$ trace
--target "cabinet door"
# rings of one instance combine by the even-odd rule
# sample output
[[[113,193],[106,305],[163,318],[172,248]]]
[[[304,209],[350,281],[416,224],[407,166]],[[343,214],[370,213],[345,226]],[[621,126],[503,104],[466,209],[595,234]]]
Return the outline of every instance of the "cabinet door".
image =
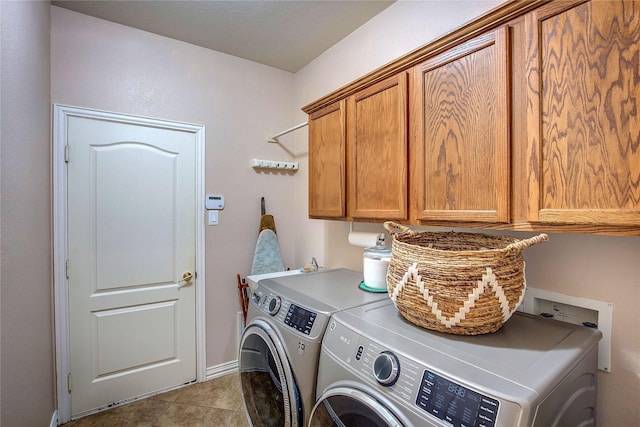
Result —
[[[402,220],[408,218],[407,183],[407,75],[403,72],[359,92],[348,99],[347,103],[348,119],[347,149],[348,153],[348,210],[350,218],[391,219]]]
[[[412,147],[412,183],[415,214],[417,221],[510,222],[509,113],[508,33],[506,28],[500,28],[472,39],[414,67],[414,80],[416,88],[411,97],[415,116],[412,120],[413,137]]]
[[[525,27],[527,38],[527,112],[529,177],[528,218],[531,222],[578,224],[640,225],[640,3],[636,1],[575,1],[551,3],[526,16]]]
[[[309,116],[309,216],[321,218],[341,218],[346,216],[346,189],[345,174],[346,170],[345,161],[346,157],[345,144],[346,131],[345,126],[345,100],[341,100],[314,113]]]

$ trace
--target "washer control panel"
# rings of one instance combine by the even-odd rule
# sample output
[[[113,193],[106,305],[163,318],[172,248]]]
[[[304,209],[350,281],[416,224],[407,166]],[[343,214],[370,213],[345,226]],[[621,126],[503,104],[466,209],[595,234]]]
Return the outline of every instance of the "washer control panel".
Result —
[[[430,414],[455,426],[465,426],[494,427],[500,403],[496,400],[469,389],[432,372],[426,369],[423,375],[420,389],[416,401],[416,405]]]
[[[368,380],[373,380],[378,384],[385,388],[397,398],[403,400],[409,405],[414,404],[416,394],[424,368],[412,360],[394,352],[388,351],[388,349],[374,342],[362,338],[358,339],[354,337],[353,342],[358,344],[355,348],[351,348],[352,355],[344,359],[353,367],[356,368],[360,375]],[[346,331],[342,331],[343,335],[348,336]]]
[[[388,396],[403,403],[417,413],[426,413],[454,427],[495,427],[499,409],[504,409],[501,401],[459,384],[447,378],[430,367],[422,364],[398,352],[390,350],[384,346],[363,336],[335,321],[330,324],[322,344],[329,352],[363,380]]]
[[[398,379],[400,372],[400,363],[397,356],[392,352],[388,351],[384,351],[375,358],[373,364],[373,371],[377,381],[382,385],[386,387],[394,385]]]

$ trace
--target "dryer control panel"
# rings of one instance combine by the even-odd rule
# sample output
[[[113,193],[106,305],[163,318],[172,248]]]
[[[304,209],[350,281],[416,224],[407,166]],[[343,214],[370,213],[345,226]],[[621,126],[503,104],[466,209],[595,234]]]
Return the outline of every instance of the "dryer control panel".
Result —
[[[317,316],[317,313],[308,310],[295,304],[290,304],[289,309],[287,313],[285,318],[284,323],[301,332],[306,335],[310,334],[312,327]]]
[[[298,333],[311,337],[316,337],[322,332],[323,322],[327,322],[322,314],[306,308],[286,298],[263,289],[258,289],[252,296],[252,304],[262,313],[267,314],[278,322],[282,322]],[[315,330],[313,325],[318,325]]]

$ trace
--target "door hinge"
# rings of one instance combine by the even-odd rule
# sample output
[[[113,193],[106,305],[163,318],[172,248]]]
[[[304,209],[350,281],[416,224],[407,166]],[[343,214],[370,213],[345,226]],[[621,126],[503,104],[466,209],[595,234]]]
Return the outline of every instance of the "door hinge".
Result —
[[[64,158],[66,163],[70,162],[69,161],[69,146],[67,145],[65,145],[64,152]]]
[[[68,280],[69,277],[69,260],[66,260],[65,265],[65,275]]]
[[[67,377],[68,387],[68,392],[71,393],[72,389],[72,376],[70,372]]]

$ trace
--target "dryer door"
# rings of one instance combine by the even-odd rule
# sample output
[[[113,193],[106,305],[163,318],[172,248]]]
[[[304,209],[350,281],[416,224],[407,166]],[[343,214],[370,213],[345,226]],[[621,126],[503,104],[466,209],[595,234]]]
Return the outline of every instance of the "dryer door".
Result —
[[[312,412],[310,420],[310,427],[327,427],[360,426],[383,427],[401,427],[405,426],[392,414],[393,413],[374,398],[358,390],[345,387],[337,387],[324,393],[317,402]]]
[[[302,410],[297,387],[282,343],[271,326],[262,320],[255,320],[247,326],[242,336],[239,353],[239,369],[241,385],[245,408],[253,426],[294,427],[301,426]]]

